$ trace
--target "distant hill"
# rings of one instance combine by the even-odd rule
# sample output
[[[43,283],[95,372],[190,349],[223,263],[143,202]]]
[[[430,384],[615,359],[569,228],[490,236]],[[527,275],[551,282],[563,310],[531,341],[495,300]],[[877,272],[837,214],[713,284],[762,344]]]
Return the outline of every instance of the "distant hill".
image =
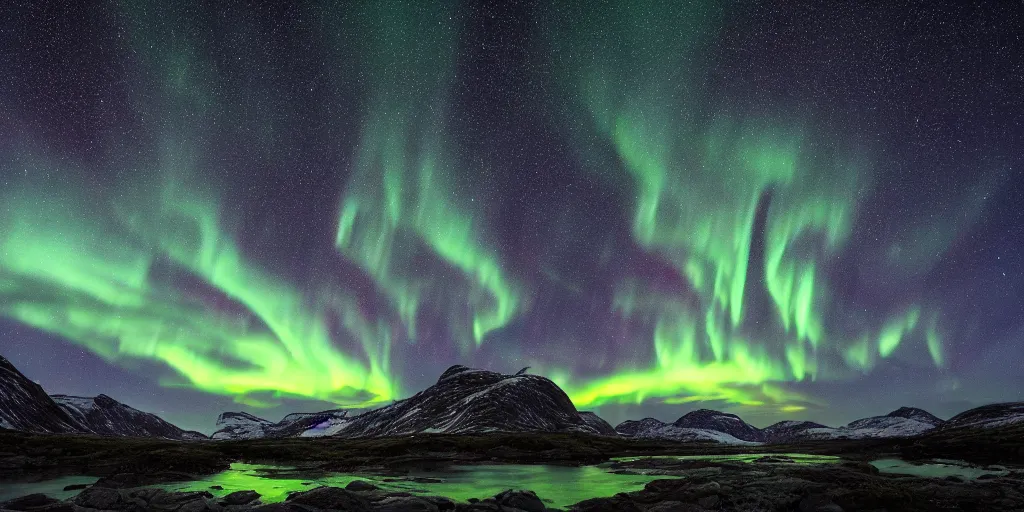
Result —
[[[183,430],[153,414],[137,410],[103,394],[93,397],[82,397],[62,395],[50,396],[59,406],[80,424],[85,426],[88,431],[97,434],[107,436],[142,437],[151,437],[182,440],[202,440],[208,437],[198,432]]]
[[[0,428],[39,433],[65,434],[74,433],[129,437],[156,437],[180,440],[195,440],[207,438],[203,434],[178,428],[155,415],[137,410],[104,395],[93,397],[79,397],[63,395],[47,395],[41,387],[20,373],[9,360],[0,355]]]

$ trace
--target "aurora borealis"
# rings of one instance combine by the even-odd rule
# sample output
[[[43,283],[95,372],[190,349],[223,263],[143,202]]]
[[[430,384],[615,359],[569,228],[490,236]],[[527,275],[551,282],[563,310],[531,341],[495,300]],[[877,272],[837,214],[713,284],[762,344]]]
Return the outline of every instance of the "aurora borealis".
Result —
[[[5,7],[0,102],[0,350],[53,393],[108,394],[189,428],[208,430],[221,410],[243,408],[272,419],[299,410],[382,405],[417,392],[453,363],[513,372],[525,366],[560,383],[580,409],[596,410],[611,421],[653,415],[672,420],[697,405],[733,411],[756,423],[795,417],[835,424],[902,405],[924,406],[939,415],[987,402],[1022,399],[1024,344],[1024,213],[1024,104],[1024,27],[1019,6],[958,7],[912,2],[880,8],[816,9],[815,3],[637,2],[301,2],[286,6],[109,1],[87,6],[32,4]]]

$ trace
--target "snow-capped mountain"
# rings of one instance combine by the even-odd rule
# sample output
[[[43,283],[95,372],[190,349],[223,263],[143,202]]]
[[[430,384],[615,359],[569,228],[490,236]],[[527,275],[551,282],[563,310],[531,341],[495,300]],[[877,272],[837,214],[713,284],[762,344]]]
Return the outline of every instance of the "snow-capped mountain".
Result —
[[[675,421],[673,425],[680,428],[684,428],[715,431],[727,434],[737,439],[752,442],[764,442],[764,436],[761,430],[745,422],[736,415],[707,409],[700,409],[686,414]]]
[[[843,427],[833,428],[810,422],[782,422],[768,427],[765,431],[769,442],[785,442],[807,440],[892,438],[916,436],[936,428],[944,423],[941,419],[921,409],[909,407],[902,407],[885,415],[865,418],[854,421]]]
[[[216,425],[218,429],[210,438],[218,440],[296,437],[319,437],[337,434],[350,420],[347,410],[338,409],[312,413],[292,413],[286,416],[280,422],[275,423],[244,412],[225,412],[219,416]]]
[[[647,439],[664,439],[683,442],[713,442],[727,444],[758,444],[757,442],[742,440],[727,433],[709,429],[681,427],[652,418],[645,418],[641,420],[627,420],[615,427],[616,431],[621,435],[628,437]]]
[[[607,435],[617,435],[616,430],[606,421],[595,413],[590,411],[580,411],[579,413],[585,422],[596,430],[598,434]]]
[[[1011,402],[1009,403],[991,404],[964,411],[954,416],[942,425],[942,429],[963,428],[993,428],[1020,423],[1024,423],[1024,402]]]
[[[185,431],[153,414],[137,410],[103,394],[93,397],[80,397],[56,394],[51,396],[54,402],[79,424],[84,425],[87,430],[93,433],[106,436],[143,437],[155,437],[182,440],[199,440],[206,439],[206,435],[193,431]]]
[[[269,421],[244,412],[224,412],[218,418],[216,422],[217,429],[210,438],[217,440],[235,439],[253,439],[266,437],[266,427],[275,424]]]
[[[20,373],[6,358],[0,356],[0,428],[41,433],[74,433],[86,431],[86,427],[75,420],[46,394],[43,388]]]
[[[295,413],[285,416],[279,423],[268,429],[270,437],[320,437],[334,435],[343,429],[351,420],[347,410],[340,409],[310,413]]]
[[[0,355],[0,427],[9,429],[40,433],[74,433],[97,434],[107,436],[154,437],[182,440],[205,439],[204,435],[197,432],[185,431],[163,420],[155,415],[136,410],[103,394],[93,398],[46,394],[42,387],[28,379],[5,358]]]
[[[446,370],[435,384],[409,398],[354,417],[337,435],[345,437],[371,437],[422,433],[477,433],[495,431],[517,432],[534,431],[568,431],[597,433],[598,429],[590,425],[577,410],[564,391],[547,378],[529,374],[509,375],[457,365]]]
[[[834,428],[808,421],[781,421],[762,430],[750,425],[735,415],[706,409],[694,411],[685,415],[671,425],[650,417],[639,421],[626,421],[616,427],[617,432],[625,436],[644,438],[669,439],[681,441],[712,441],[733,444],[756,443],[777,443],[810,440],[888,438],[915,436],[936,428],[945,422],[920,408],[902,407],[886,415],[866,418],[852,422],[844,427]],[[1024,420],[1024,410],[1021,415]]]
[[[808,430],[817,429],[835,430],[830,427],[817,423],[809,421],[791,421],[782,421],[769,426],[762,430],[766,442],[771,443],[785,442],[803,437]]]

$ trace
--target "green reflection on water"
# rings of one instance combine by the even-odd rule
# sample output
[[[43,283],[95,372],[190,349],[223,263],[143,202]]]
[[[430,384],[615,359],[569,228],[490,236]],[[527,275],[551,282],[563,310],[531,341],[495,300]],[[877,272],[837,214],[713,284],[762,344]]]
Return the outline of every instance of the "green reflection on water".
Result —
[[[98,477],[82,476],[67,476],[39,482],[8,482],[0,481],[0,502],[38,492],[57,499],[65,499],[76,495],[81,491],[77,490],[63,491],[64,487],[72,485],[86,484],[91,485],[97,481]]]
[[[594,466],[571,467],[536,465],[493,465],[463,466],[445,470],[410,472],[407,478],[429,478],[439,480],[434,482],[394,481],[390,478],[341,473],[303,473],[276,466],[233,464],[230,470],[192,481],[166,484],[154,486],[172,491],[188,491],[207,490],[219,497],[238,490],[254,490],[261,494],[264,503],[284,501],[290,491],[304,491],[323,485],[343,488],[353,480],[365,480],[388,490],[409,492],[415,494],[444,496],[456,501],[465,501],[470,498],[487,498],[509,488],[533,490],[550,507],[564,507],[589,498],[611,496],[619,492],[627,492],[641,489],[648,482],[666,477],[656,476],[615,474]],[[218,490],[210,489],[214,485],[224,487]]]
[[[944,478],[950,476],[955,476],[970,480],[976,479],[983,475],[993,475],[1004,476],[1010,472],[1002,469],[996,470],[990,470],[969,466],[959,461],[947,461],[915,464],[898,459],[880,459],[871,462],[881,473],[902,474],[930,478]]]

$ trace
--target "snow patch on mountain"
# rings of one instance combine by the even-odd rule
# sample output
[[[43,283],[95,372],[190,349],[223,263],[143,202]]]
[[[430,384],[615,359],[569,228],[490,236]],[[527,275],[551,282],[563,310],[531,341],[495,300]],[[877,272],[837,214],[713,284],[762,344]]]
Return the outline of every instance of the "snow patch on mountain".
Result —
[[[644,439],[661,439],[685,442],[711,442],[735,445],[758,445],[758,442],[744,440],[727,433],[715,430],[699,428],[680,427],[674,424],[666,423],[654,418],[646,418],[638,421],[628,420],[620,424],[614,428],[619,434],[628,437]]]
[[[617,435],[616,430],[606,421],[595,413],[590,411],[580,411],[579,413],[584,422],[596,430],[598,434],[607,435]]]
[[[205,435],[197,432],[184,430],[151,413],[140,411],[103,394],[93,397],[85,397],[62,395],[57,394],[50,396],[58,406],[79,423],[86,426],[89,431],[100,435],[128,437],[152,437],[181,440],[193,440],[206,439]]]
[[[996,428],[1024,422],[1024,402],[1010,402],[982,406],[959,413],[943,424],[943,428]]]
[[[220,415],[216,422],[217,429],[210,438],[216,440],[241,439],[254,439],[266,437],[265,427],[274,424],[269,421],[244,412],[225,412]]]

